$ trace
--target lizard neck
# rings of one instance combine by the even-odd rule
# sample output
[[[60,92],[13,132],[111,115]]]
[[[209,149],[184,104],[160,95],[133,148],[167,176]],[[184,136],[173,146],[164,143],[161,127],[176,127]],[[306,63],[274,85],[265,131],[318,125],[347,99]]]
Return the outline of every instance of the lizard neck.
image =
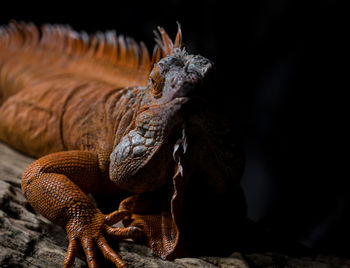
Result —
[[[87,150],[96,153],[98,156],[100,168],[103,171],[108,171],[110,156],[115,146],[128,131],[134,127],[136,117],[141,108],[145,89],[141,87],[132,87],[120,89],[116,88],[103,92],[93,98],[98,105],[89,105],[89,111],[85,113],[85,117],[90,117],[94,119],[88,120],[86,124],[73,124],[77,134],[74,141],[71,136],[67,137],[67,141],[68,149],[72,149]],[[84,137],[89,137],[89,139],[84,139]]]

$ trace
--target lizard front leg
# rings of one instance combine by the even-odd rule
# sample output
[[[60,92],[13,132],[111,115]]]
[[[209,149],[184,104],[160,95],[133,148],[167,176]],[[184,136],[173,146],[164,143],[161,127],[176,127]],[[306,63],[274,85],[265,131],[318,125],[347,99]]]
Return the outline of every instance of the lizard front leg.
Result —
[[[79,245],[83,247],[89,267],[97,267],[96,250],[100,249],[106,258],[112,262],[118,267],[125,267],[126,265],[107,243],[104,235],[120,238],[136,238],[142,235],[141,231],[135,227],[123,228],[116,228],[110,226],[123,219],[130,217],[130,213],[126,210],[116,211],[108,215],[104,215],[91,201],[85,193],[95,193],[103,187],[102,175],[99,168],[97,155],[86,151],[68,151],[64,152],[54,153],[43,157],[32,163],[25,171],[22,178],[22,190],[25,196],[34,209],[53,222],[62,226],[66,229],[69,239],[69,244],[67,254],[64,263],[64,267],[71,267],[77,254]]]

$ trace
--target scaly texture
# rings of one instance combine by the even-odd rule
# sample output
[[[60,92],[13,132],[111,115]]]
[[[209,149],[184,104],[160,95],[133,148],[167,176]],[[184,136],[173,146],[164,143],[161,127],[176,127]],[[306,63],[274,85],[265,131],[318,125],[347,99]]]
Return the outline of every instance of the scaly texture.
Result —
[[[32,24],[12,22],[7,26],[0,27],[0,139],[19,150],[40,158],[27,168],[22,179],[22,190],[28,201],[38,212],[66,229],[69,239],[69,245],[64,267],[71,267],[80,245],[84,249],[89,267],[97,267],[96,252],[98,248],[116,267],[124,267],[124,263],[107,243],[105,237],[141,239],[144,234],[148,244],[157,255],[165,259],[187,254],[186,243],[182,230],[187,226],[184,222],[185,203],[192,194],[194,178],[201,178],[203,184],[209,186],[200,189],[210,190],[210,197],[230,195],[229,188],[237,186],[243,170],[242,157],[237,147],[220,144],[230,135],[226,128],[208,113],[199,100],[189,96],[202,84],[213,64],[204,57],[188,54],[182,47],[182,37],[180,26],[174,43],[162,28],[158,28],[154,52],[151,60],[144,44],[138,45],[132,38],[117,37],[114,32],[100,33],[93,35],[75,32],[67,26],[45,25],[40,31]],[[121,194],[130,196],[119,204],[119,210],[107,215],[102,214],[87,197],[86,193]],[[121,219],[127,228],[110,227]]]

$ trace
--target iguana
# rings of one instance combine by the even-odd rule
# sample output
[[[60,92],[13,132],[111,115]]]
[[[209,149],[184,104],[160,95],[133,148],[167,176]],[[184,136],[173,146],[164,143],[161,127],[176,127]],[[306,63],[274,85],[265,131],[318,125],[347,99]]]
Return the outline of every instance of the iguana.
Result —
[[[125,263],[107,243],[106,237],[139,239],[146,235],[147,243],[156,254],[164,259],[170,259],[187,254],[185,236],[184,213],[190,206],[185,207],[191,196],[200,196],[189,191],[197,183],[204,184],[219,197],[226,194],[229,187],[237,185],[242,174],[243,166],[242,155],[230,139],[225,144],[229,130],[211,116],[200,99],[191,96],[203,83],[214,64],[204,57],[187,53],[182,44],[182,35],[180,25],[174,43],[161,26],[156,33],[156,44],[151,58],[144,43],[136,43],[132,38],[116,35],[114,31],[100,32],[90,35],[85,32],[78,33],[68,26],[58,25],[43,25],[40,30],[33,24],[13,21],[0,28],[0,139],[20,151],[38,158],[25,171],[22,178],[22,190],[28,201],[34,209],[53,222],[65,228],[69,239],[69,244],[63,267],[72,267],[80,245],[84,250],[89,267],[97,267],[97,250],[118,267],[125,267]],[[111,194],[127,196],[119,205],[119,209],[107,215],[103,214],[87,196],[91,193]],[[112,227],[118,221],[123,221],[125,227]],[[202,196],[210,200],[213,195]],[[195,176],[203,178],[195,181]],[[209,214],[204,217],[215,217]]]

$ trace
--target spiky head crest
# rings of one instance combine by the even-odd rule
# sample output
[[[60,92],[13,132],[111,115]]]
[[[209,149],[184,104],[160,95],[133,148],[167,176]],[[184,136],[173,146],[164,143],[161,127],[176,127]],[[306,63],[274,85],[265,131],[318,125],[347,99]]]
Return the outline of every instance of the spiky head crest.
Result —
[[[174,43],[166,32],[162,27],[158,26],[158,32],[154,31],[155,36],[155,40],[159,47],[161,48],[163,57],[171,55],[177,50],[181,49],[182,45],[182,36],[181,25],[177,21],[178,29],[177,33],[176,35]]]

